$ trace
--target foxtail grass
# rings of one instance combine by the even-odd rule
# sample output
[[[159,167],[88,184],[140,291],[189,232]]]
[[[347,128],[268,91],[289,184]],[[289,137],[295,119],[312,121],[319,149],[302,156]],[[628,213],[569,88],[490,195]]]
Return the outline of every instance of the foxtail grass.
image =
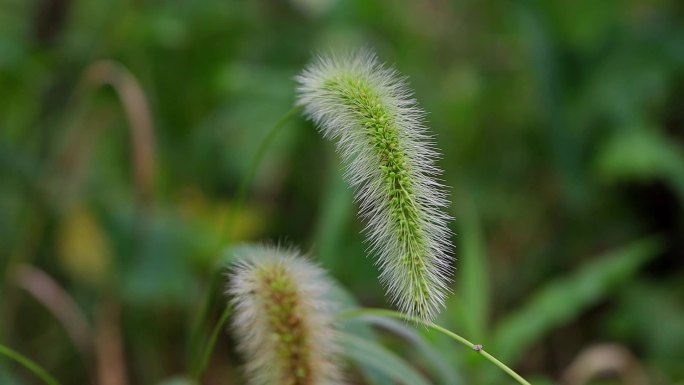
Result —
[[[234,310],[232,328],[239,341],[238,348],[246,359],[246,376],[250,385],[336,385],[342,383],[336,359],[338,352],[334,322],[336,308],[329,298],[331,287],[323,270],[302,257],[297,251],[267,246],[245,246],[237,250],[237,262],[229,278],[228,294],[232,297],[231,304]]]
[[[418,106],[405,79],[394,70],[381,64],[371,51],[359,51],[348,55],[319,57],[298,76],[298,104],[303,106],[305,115],[313,120],[325,138],[334,140],[346,166],[346,178],[355,190],[361,216],[368,222],[365,230],[372,254],[377,255],[377,263],[381,269],[380,278],[391,300],[403,312],[426,321],[432,320],[443,306],[451,275],[451,234],[447,224],[450,218],[445,212],[448,201],[443,187],[437,179],[441,172],[434,163],[439,154],[424,123],[425,112]]]

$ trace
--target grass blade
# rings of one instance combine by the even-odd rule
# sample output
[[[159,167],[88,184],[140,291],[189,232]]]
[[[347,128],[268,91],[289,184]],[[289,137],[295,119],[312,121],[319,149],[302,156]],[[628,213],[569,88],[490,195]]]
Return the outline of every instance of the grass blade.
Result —
[[[380,371],[394,380],[405,385],[430,385],[430,383],[419,373],[402,359],[390,351],[379,345],[351,335],[344,335],[341,341],[346,353],[357,365],[366,367],[367,366]]]
[[[630,279],[645,262],[656,255],[661,250],[660,243],[656,238],[647,238],[633,243],[598,258],[568,277],[561,278],[551,283],[537,293],[527,304],[507,317],[500,325],[494,335],[493,340],[498,355],[507,361],[514,361],[526,349],[551,329],[575,317],[579,312],[603,298],[613,290]]]
[[[61,385],[58,381],[44,369],[34,362],[28,358],[15,351],[4,345],[0,344],[0,355],[4,355],[10,359],[15,361],[23,366],[31,372],[38,377],[45,383],[49,385]]]

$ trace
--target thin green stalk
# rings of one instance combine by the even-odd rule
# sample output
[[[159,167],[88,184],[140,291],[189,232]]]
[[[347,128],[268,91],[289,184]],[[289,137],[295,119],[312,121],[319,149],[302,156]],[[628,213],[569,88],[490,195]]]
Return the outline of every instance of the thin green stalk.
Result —
[[[204,335],[204,330],[203,326],[207,324],[212,307],[216,297],[215,288],[219,283],[221,275],[213,265],[208,286],[207,293],[204,297],[200,311],[194,323],[194,327],[189,342],[189,361],[191,361],[191,369],[192,373],[196,373],[197,363],[197,355],[201,347],[201,340]]]
[[[246,200],[249,187],[266,152],[279,132],[288,122],[291,118],[299,113],[302,108],[298,106],[293,108],[284,114],[270,129],[265,136],[251,161],[247,170],[238,188],[235,199],[235,204],[229,214],[224,231],[225,236],[218,248],[222,248],[232,243],[237,212],[241,210]],[[208,323],[209,316],[212,312],[216,296],[216,287],[219,283],[223,266],[215,266],[212,272],[212,276],[208,289],[208,293],[204,298],[202,309],[191,337],[190,346],[193,363],[191,367],[193,379],[198,380],[205,369],[219,334],[212,334],[200,356],[196,356],[200,350],[200,340],[204,335],[204,326]],[[213,331],[219,330],[224,326],[230,310],[226,307]]]
[[[282,116],[268,132],[262,141],[256,153],[252,159],[247,171],[238,188],[235,207],[231,211],[227,223],[228,227],[226,232],[227,238],[224,243],[230,243],[232,240],[236,217],[236,213],[241,209],[245,202],[248,190],[253,180],[259,166],[266,152],[282,127],[294,116],[298,115],[302,108],[299,105],[291,109]]]
[[[429,328],[442,333],[448,336],[471,349],[476,351],[522,385],[532,385],[510,368],[483,349],[481,345],[474,344],[465,338],[451,331],[431,322],[427,322],[415,317],[391,310],[370,308],[364,308],[345,311],[339,314],[341,318],[349,318],[366,315],[376,315],[396,318],[421,324]]]
[[[44,369],[34,362],[28,358],[15,351],[4,345],[0,344],[0,355],[3,355],[15,361],[23,366],[34,374],[38,377],[45,383],[49,385],[61,385],[58,381]]]
[[[192,376],[196,379],[199,379],[199,377],[206,367],[219,335],[225,324],[231,312],[230,306],[226,306],[212,332],[208,342],[203,351],[197,368],[197,372]]]

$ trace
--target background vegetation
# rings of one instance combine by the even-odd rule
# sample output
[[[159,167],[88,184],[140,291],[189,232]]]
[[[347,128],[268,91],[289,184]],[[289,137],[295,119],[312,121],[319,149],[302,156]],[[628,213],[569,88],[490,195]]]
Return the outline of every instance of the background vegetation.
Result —
[[[222,311],[221,287],[210,292],[213,271],[225,262],[228,242],[270,239],[300,245],[328,270],[362,306],[387,307],[364,243],[351,194],[341,178],[341,165],[330,143],[322,140],[311,124],[296,116],[276,134],[249,184],[244,205],[239,204],[239,184],[250,177],[253,161],[270,128],[293,106],[295,76],[315,52],[362,46],[374,47],[381,58],[408,75],[445,156],[440,162],[452,199],[457,260],[453,295],[438,322],[477,342],[537,384],[568,383],[675,384],[684,380],[684,3],[677,0],[526,1],[422,0],[156,1],[0,0],[0,341],[37,361],[64,384],[98,383],[106,385],[180,383],[197,356],[196,335],[205,336]],[[474,353],[426,330],[375,319],[375,343],[351,339],[349,373],[353,384],[387,384],[416,375],[436,384],[485,384],[509,381]],[[202,384],[243,384],[232,337],[221,336]],[[0,357],[0,384],[38,384],[29,372]],[[370,369],[363,356],[389,359]],[[206,300],[211,305],[205,324],[200,315]],[[376,352],[382,346],[395,353],[388,358]],[[394,379],[381,369],[394,366]]]

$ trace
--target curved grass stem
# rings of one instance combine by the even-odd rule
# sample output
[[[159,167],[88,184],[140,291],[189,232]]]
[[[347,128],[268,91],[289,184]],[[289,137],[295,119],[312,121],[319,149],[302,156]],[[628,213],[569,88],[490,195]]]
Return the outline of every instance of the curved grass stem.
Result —
[[[226,323],[229,316],[231,312],[231,306],[226,306],[226,307],[221,315],[210,336],[206,346],[201,355],[200,360],[197,367],[197,372],[194,376],[197,380],[206,367],[219,335],[221,331]]]
[[[228,227],[226,233],[227,238],[225,243],[232,242],[234,233],[235,221],[237,217],[237,213],[242,207],[246,200],[248,190],[256,174],[266,152],[279,132],[288,122],[292,117],[298,115],[303,107],[297,106],[291,109],[282,116],[271,128],[261,142],[257,151],[250,163],[246,173],[241,181],[235,198],[236,202],[235,206],[231,213],[227,222]]]
[[[491,362],[519,383],[523,385],[532,385],[509,367],[484,350],[481,345],[474,344],[465,338],[445,328],[431,322],[427,322],[415,317],[410,316],[399,312],[385,309],[367,308],[362,308],[345,311],[338,315],[342,318],[350,318],[367,315],[383,316],[401,319],[407,321],[417,323],[444,334],[464,345],[469,348],[474,350]]]
[[[61,385],[58,381],[44,369],[37,364],[33,361],[28,358],[4,345],[0,344],[0,355],[4,355],[10,359],[15,361],[23,366],[31,372],[38,377],[45,383],[49,385]]]
[[[225,309],[204,348],[200,353],[200,339],[205,335],[203,330],[209,319],[216,297],[216,287],[220,281],[220,272],[223,266],[215,266],[208,289],[208,293],[205,297],[196,326],[192,334],[190,342],[191,353],[193,362],[191,368],[193,379],[198,380],[205,369],[218,337],[220,331],[226,323],[230,311],[229,307]],[[224,232],[225,236],[219,248],[225,247],[233,242],[234,229],[237,214],[243,207],[247,197],[247,193],[266,152],[279,132],[288,122],[294,116],[300,112],[301,107],[297,106],[287,112],[272,126],[266,134],[250,163],[246,173],[241,181],[236,194],[234,206],[229,215]]]

